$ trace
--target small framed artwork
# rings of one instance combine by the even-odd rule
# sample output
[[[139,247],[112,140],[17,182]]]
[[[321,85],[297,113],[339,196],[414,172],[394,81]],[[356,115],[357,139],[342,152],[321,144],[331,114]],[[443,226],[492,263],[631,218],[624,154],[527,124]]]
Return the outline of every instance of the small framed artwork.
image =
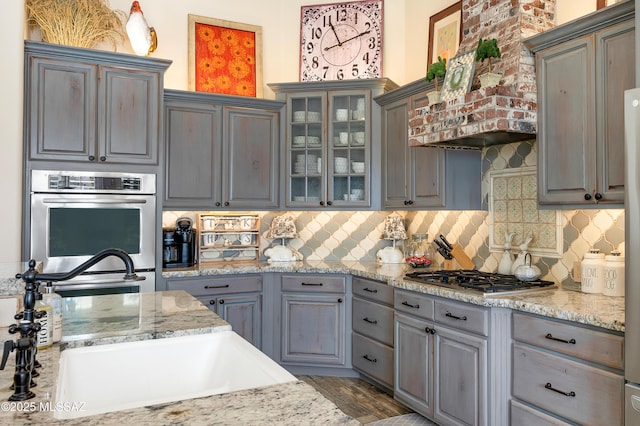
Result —
[[[470,51],[458,55],[452,58],[448,63],[441,95],[442,101],[463,95],[468,92],[471,86],[472,81],[475,69],[475,51]]]
[[[431,16],[429,20],[429,25],[427,66],[437,61],[438,56],[448,60],[456,55],[462,35],[462,17],[461,10],[463,1],[459,1]]]
[[[262,28],[258,26],[188,14],[188,84],[189,90],[234,95],[257,97],[263,97],[262,82]]]

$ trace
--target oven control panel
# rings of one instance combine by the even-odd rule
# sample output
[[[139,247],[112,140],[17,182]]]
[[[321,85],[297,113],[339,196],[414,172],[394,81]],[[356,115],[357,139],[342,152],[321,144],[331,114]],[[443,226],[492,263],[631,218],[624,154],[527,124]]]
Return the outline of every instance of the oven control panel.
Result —
[[[35,192],[62,192],[85,193],[128,193],[151,194],[155,194],[155,175],[151,174],[140,174],[97,172],[54,171],[32,170],[32,190]]]

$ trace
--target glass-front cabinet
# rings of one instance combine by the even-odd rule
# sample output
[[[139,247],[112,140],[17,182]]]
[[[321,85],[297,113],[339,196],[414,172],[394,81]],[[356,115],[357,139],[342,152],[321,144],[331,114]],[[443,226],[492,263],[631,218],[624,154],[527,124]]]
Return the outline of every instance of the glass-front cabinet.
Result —
[[[285,140],[285,181],[284,190],[285,208],[367,208],[371,206],[372,123],[372,94],[376,94],[364,81],[348,85],[342,82],[317,82],[269,84],[280,100],[286,100],[287,110],[287,120]],[[384,87],[384,82],[373,80]]]

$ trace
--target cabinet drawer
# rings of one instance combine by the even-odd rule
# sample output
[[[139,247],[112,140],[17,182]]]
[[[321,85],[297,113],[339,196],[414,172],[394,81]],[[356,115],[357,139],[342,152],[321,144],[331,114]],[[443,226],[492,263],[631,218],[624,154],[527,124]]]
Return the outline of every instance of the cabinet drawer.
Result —
[[[515,343],[513,347],[513,396],[547,410],[569,420],[586,425],[618,425],[622,423],[624,395],[624,380],[623,376],[551,354]]]
[[[517,340],[572,356],[620,369],[624,369],[624,340],[623,336],[611,334],[604,331],[598,331],[574,325],[565,321],[556,321],[513,312],[513,338]]]
[[[352,363],[355,368],[389,386],[393,387],[394,354],[393,349],[358,334],[353,334],[352,342],[353,346],[352,351]]]
[[[320,275],[286,275],[282,277],[282,291],[311,292],[321,292],[346,293],[346,283],[344,277],[335,277]]]
[[[368,301],[355,297],[353,299],[352,327],[354,331],[377,340],[389,346],[393,346],[393,328],[394,314],[393,309]]]
[[[510,423],[511,426],[570,426],[570,424],[533,408],[512,400],[511,402]]]
[[[407,313],[426,319],[434,319],[434,303],[433,299],[419,293],[401,290],[396,290],[394,296],[394,308],[398,311]]]
[[[352,282],[352,291],[353,295],[356,295],[382,303],[393,305],[393,287],[390,286],[384,283],[365,279],[358,277],[353,277]]]
[[[175,280],[167,280],[167,286],[168,290],[184,290],[195,296],[206,295],[213,295],[233,293],[262,292],[262,281],[261,276],[257,275],[253,276],[238,276],[219,278],[209,278],[205,279],[199,278],[195,279]]]
[[[462,330],[479,334],[484,336],[488,336],[489,313],[487,309],[471,305],[439,300],[435,302],[435,320],[440,323]]]

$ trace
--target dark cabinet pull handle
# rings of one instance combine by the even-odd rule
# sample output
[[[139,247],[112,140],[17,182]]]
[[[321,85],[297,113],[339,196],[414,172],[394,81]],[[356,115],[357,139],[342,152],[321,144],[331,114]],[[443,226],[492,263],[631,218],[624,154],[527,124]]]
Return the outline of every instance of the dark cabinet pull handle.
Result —
[[[425,327],[425,332],[428,334],[432,334],[432,335],[436,333],[436,330],[432,328],[428,327]]]
[[[407,306],[411,308],[419,309],[420,307],[420,305],[418,304],[414,305],[410,304],[406,301],[404,301],[403,300],[402,305]]]
[[[215,299],[211,299],[210,301],[209,299],[209,304],[211,305],[215,305],[216,303]]]
[[[409,202],[406,200],[405,199],[403,203],[405,206],[408,205]]]
[[[371,320],[367,318],[369,317],[365,317],[364,319],[363,317],[363,321],[364,321],[371,324],[376,324],[378,323],[377,320]]]
[[[91,155],[88,157],[89,162],[90,161],[95,161],[95,156]]]
[[[592,196],[591,194],[587,193],[585,193],[584,198],[587,201],[591,200]]]
[[[210,285],[206,285],[205,284],[204,289],[212,289],[225,288],[229,288],[229,284],[224,284],[226,285],[215,285],[217,286]]]
[[[338,303],[342,303],[343,301],[343,299],[342,298],[338,298],[337,302],[338,300]]]
[[[446,312],[445,316],[453,319],[465,321],[467,320],[467,316],[461,316],[463,317],[457,316],[455,315],[450,312]]]
[[[362,357],[366,360],[373,363],[377,363],[377,359],[375,358],[371,358],[366,354]]]
[[[98,159],[102,162],[106,161],[106,157],[104,156],[102,156]]]
[[[413,200],[409,200],[408,203],[409,205],[413,205],[414,203],[414,201]]]
[[[554,337],[553,337],[551,333],[549,333],[545,335],[545,338],[548,339],[552,340],[569,344],[576,344],[576,340],[572,338],[573,339],[567,340]]]
[[[364,288],[363,291],[364,291],[372,293],[377,293],[378,291],[379,290],[375,289]]]
[[[569,392],[565,392],[555,388],[550,384],[552,383],[546,383],[545,388],[546,389],[556,392],[569,397],[574,397],[576,396],[575,392],[571,391]]]
[[[312,283],[302,282],[301,285],[304,286],[323,286],[323,283]]]

